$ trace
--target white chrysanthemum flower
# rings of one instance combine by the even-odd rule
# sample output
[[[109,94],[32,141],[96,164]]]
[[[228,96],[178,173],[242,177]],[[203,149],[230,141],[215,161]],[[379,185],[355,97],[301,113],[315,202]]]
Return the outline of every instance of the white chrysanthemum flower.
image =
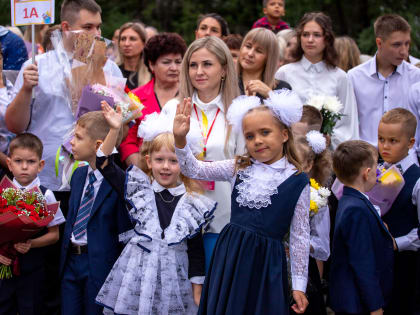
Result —
[[[329,111],[336,114],[340,113],[343,107],[343,106],[338,97],[334,96],[326,96],[324,100],[324,108]]]
[[[315,154],[319,154],[323,152],[326,148],[326,139],[320,132],[313,130],[306,134],[306,141],[307,139],[309,145]]]
[[[327,198],[331,195],[331,191],[328,189],[324,187],[320,187],[320,190],[319,188],[318,192],[323,198]]]
[[[325,96],[323,95],[313,95],[306,103],[306,105],[308,105],[312,106],[316,108],[320,111],[321,111],[324,105],[325,101]]]

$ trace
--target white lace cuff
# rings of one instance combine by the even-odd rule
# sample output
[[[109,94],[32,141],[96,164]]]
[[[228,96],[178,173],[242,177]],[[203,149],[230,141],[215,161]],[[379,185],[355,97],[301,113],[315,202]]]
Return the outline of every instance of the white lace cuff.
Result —
[[[192,153],[189,147],[185,146],[183,149],[175,148],[181,171],[184,175],[193,179],[203,180],[218,181],[226,181],[230,182],[235,175],[235,160],[224,160],[212,162],[205,162],[197,160]]]
[[[190,282],[194,284],[198,284],[200,285],[204,284],[205,278],[205,276],[196,276],[191,278],[190,277]]]

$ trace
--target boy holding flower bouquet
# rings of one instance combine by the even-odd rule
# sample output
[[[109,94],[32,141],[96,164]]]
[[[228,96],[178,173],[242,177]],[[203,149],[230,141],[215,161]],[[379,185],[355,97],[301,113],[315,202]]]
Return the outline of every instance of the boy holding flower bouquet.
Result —
[[[349,314],[383,314],[383,309],[391,297],[393,277],[393,250],[395,246],[395,242],[380,217],[380,213],[369,200],[366,194],[376,183],[377,157],[377,149],[366,142],[357,140],[343,142],[337,147],[333,157],[333,167],[338,179],[344,184],[343,195],[339,201],[334,232],[330,280],[330,304],[336,315]]]
[[[20,242],[12,245],[18,254],[19,264],[19,275],[13,274],[9,274],[7,279],[6,274],[0,281],[0,314],[14,314],[19,313],[20,315],[33,314],[41,314],[43,306],[44,290],[46,272],[45,265],[46,246],[51,245],[57,242],[59,238],[59,231],[58,226],[66,221],[60,209],[58,209],[52,221],[42,230],[30,239],[25,242]],[[40,184],[38,176],[44,166],[44,160],[42,160],[43,145],[39,138],[32,134],[28,133],[24,133],[19,135],[11,141],[9,149],[9,155],[7,162],[10,172],[14,175],[13,183],[17,188],[25,191],[38,186],[45,198],[47,204],[57,202],[53,193]],[[0,265],[9,266],[17,262],[5,255],[0,255]]]
[[[417,124],[415,116],[408,110],[401,108],[394,108],[383,115],[380,121],[378,131],[378,146],[379,152],[384,161],[384,168],[386,169],[394,165],[398,168],[403,176],[405,183],[389,210],[383,216],[383,220],[388,225],[391,235],[395,238],[397,249],[395,256],[394,279],[394,287],[391,301],[389,306],[386,310],[386,314],[413,314],[415,302],[416,282],[416,276],[418,272],[417,260],[420,241],[417,232],[419,221],[418,217],[420,213],[420,169],[416,164],[416,158],[409,153],[415,142],[415,135]]]

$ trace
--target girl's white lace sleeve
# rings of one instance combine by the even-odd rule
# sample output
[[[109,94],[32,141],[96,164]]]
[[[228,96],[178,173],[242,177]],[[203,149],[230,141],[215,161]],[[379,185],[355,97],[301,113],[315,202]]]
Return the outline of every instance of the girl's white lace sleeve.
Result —
[[[294,214],[291,222],[290,233],[290,253],[291,265],[292,287],[293,290],[297,290],[305,292],[306,290],[308,275],[308,264],[309,260],[310,238],[309,212],[310,204],[310,188],[308,184],[303,190],[296,205]]]
[[[330,231],[330,222],[329,209],[327,205],[319,210],[317,214],[313,216],[310,220],[310,244],[314,250],[311,254],[312,257],[319,260],[326,261],[330,254],[330,237],[329,239]]]
[[[203,180],[218,181],[227,181],[231,182],[232,179],[235,175],[235,160],[226,160],[211,162],[205,162],[197,160],[192,153],[190,149],[187,144],[183,149],[176,148],[175,151],[180,164],[181,171],[184,175],[193,179]]]

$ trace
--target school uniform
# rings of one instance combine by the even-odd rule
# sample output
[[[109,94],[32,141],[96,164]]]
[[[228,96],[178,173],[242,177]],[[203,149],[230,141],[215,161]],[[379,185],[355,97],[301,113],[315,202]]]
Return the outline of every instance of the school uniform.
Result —
[[[411,155],[409,155],[396,164],[403,174],[405,185],[395,200],[391,208],[383,217],[384,222],[388,225],[390,233],[395,239],[398,249],[395,255],[394,280],[394,288],[391,302],[387,309],[387,314],[412,314],[414,313],[417,268],[418,250],[420,247],[420,241],[417,231],[419,223],[418,217],[420,213],[420,168],[416,165],[415,160]],[[386,167],[391,165],[384,164]]]
[[[15,315],[18,313],[21,315],[31,315],[42,314],[45,296],[46,262],[46,255],[48,251],[48,246],[37,248],[32,248],[25,254],[19,254],[20,276],[14,275],[9,279],[0,280],[0,314],[5,315]],[[25,186],[20,185],[14,178],[13,184],[20,189],[29,189],[38,186],[46,199],[47,204],[56,202],[54,195],[51,191],[41,185],[38,176],[29,185]],[[30,238],[33,239],[40,237],[48,232],[47,228],[59,225],[66,221],[59,207],[52,221],[41,231]]]
[[[337,313],[364,314],[384,307],[390,299],[393,279],[393,241],[391,236],[381,219],[377,210],[364,194],[352,188],[344,186],[343,195],[339,202],[334,232],[330,280],[330,306]]]
[[[120,199],[109,183],[103,177],[98,170],[93,170],[88,166],[77,168],[72,177],[71,184],[71,194],[69,204],[69,211],[63,237],[60,267],[60,275],[62,279],[62,314],[90,314],[102,314],[102,308],[95,303],[95,298],[113,265],[121,253],[122,247],[118,239],[119,234],[123,233],[133,228],[124,201]],[[90,184],[93,185],[93,199],[87,220],[87,224],[84,231],[80,229],[78,215],[85,203],[85,196]],[[96,177],[93,183],[91,173]]]

